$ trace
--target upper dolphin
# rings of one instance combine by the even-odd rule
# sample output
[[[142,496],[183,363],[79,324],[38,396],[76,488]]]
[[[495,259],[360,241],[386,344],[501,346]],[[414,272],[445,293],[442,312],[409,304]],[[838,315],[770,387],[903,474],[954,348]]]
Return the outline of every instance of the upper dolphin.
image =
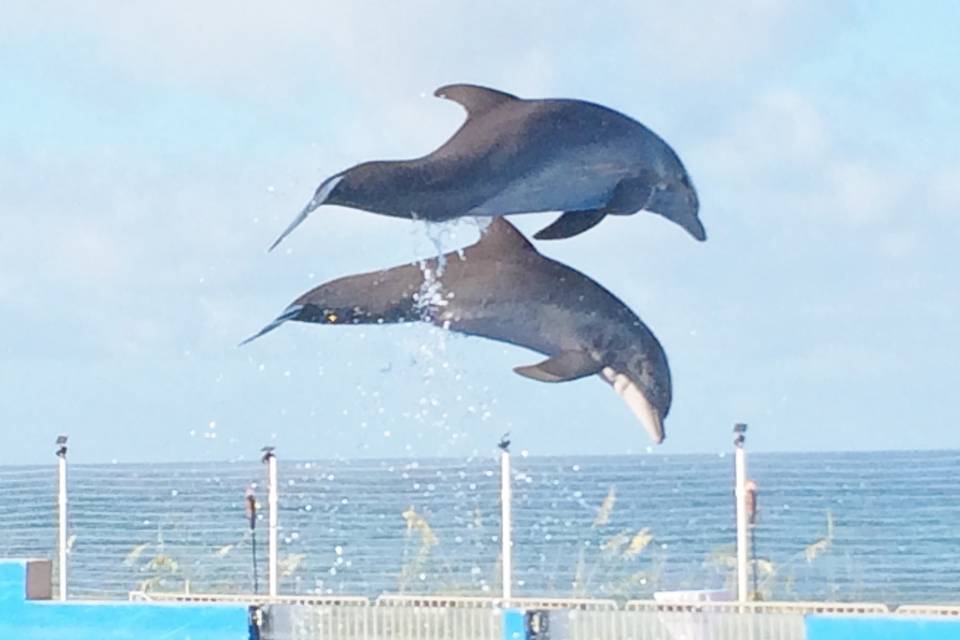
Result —
[[[707,237],[698,216],[698,196],[679,157],[666,142],[637,121],[604,106],[572,99],[524,99],[493,89],[467,84],[456,84],[439,88],[434,95],[456,101],[467,110],[467,120],[445,144],[426,156],[412,160],[364,162],[323,180],[306,207],[271,246],[271,251],[313,211],[324,204],[334,204],[397,217],[441,221],[464,216],[498,216],[525,212],[564,211],[563,216],[533,236],[541,240],[570,237],[593,227],[608,214],[627,215],[642,210],[658,213],[680,225],[699,241]]]
[[[424,262],[337,279],[317,287],[296,299],[279,317],[246,342],[254,339],[290,320],[328,324],[378,324],[424,320],[457,332],[514,344],[550,356],[542,363],[515,368],[520,375],[546,382],[561,382],[598,374],[621,396],[657,444],[664,439],[663,421],[671,405],[671,379],[666,356],[656,337],[623,302],[590,278],[573,269],[540,254],[505,218],[495,218],[475,245]]]

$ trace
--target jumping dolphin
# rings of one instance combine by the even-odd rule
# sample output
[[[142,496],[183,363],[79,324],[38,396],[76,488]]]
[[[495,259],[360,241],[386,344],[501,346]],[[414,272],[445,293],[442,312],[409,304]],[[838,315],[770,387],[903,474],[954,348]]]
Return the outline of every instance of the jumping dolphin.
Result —
[[[598,224],[607,214],[628,215],[643,210],[658,213],[680,225],[700,242],[707,238],[698,216],[698,196],[678,155],[657,135],[633,119],[608,108],[585,101],[565,99],[528,100],[488,88],[463,83],[439,88],[434,95],[460,103],[467,111],[467,120],[447,142],[429,155],[413,160],[364,162],[324,180],[306,207],[271,246],[271,251],[313,211],[324,204],[334,204],[397,217],[441,221],[464,216],[497,216],[527,212],[564,211],[560,218],[533,236],[539,239],[557,239],[576,235]]]
[[[242,344],[259,337],[290,320],[326,324],[382,324],[422,320],[458,332],[517,345],[550,356],[541,363],[515,368],[516,373],[542,382],[562,382],[598,374],[620,395],[657,444],[664,439],[663,421],[671,405],[671,379],[666,356],[656,337],[624,303],[586,275],[540,254],[505,218],[495,218],[478,242],[461,251],[448,253],[440,258],[366,274],[344,277],[319,286],[296,299],[279,317]]]

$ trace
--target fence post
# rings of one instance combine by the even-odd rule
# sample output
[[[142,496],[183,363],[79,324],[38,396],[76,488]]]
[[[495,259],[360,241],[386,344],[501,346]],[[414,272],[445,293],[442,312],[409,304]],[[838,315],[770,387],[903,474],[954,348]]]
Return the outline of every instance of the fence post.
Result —
[[[512,496],[511,481],[511,463],[509,449],[510,442],[508,438],[509,434],[504,434],[497,446],[501,452],[500,458],[501,468],[501,537],[502,549],[501,553],[502,559],[502,596],[505,606],[512,597],[512,534],[511,511]]]
[[[273,596],[278,595],[278,560],[277,556],[278,514],[277,459],[274,453],[274,447],[266,446],[262,449],[263,454],[262,461],[267,465],[268,477],[268,595]]]
[[[736,508],[737,584],[738,601],[742,603],[748,601],[748,525],[746,479],[746,454],[744,446],[747,424],[739,423],[734,426],[735,464],[735,496]]]
[[[56,441],[56,454],[58,458],[58,545],[59,599],[64,602],[67,597],[67,473],[67,435],[59,435]]]

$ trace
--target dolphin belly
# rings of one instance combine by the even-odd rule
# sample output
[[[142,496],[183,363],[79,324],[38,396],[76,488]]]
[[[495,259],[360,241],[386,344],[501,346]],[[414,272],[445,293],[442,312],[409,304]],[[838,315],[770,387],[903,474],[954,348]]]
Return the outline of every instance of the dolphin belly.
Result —
[[[552,211],[576,211],[600,208],[609,202],[618,183],[625,178],[634,176],[637,172],[625,154],[600,146],[565,153],[535,166],[525,173],[518,175],[494,196],[468,211],[468,215],[502,215],[516,213]]]

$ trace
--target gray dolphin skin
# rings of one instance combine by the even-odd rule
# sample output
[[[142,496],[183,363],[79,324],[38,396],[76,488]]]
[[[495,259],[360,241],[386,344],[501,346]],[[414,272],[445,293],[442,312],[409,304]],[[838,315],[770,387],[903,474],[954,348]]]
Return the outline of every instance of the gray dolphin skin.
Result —
[[[402,161],[380,161],[361,163],[323,181],[306,207],[271,246],[271,251],[315,209],[328,203],[396,217],[441,221],[464,216],[490,216],[549,211],[565,211],[560,218],[533,236],[539,239],[557,239],[576,235],[598,224],[606,215],[628,215],[643,210],[660,214],[687,230],[697,240],[704,241],[707,235],[698,217],[698,195],[679,157],[662,139],[638,122],[611,109],[585,101],[566,99],[524,99],[492,89],[468,84],[456,84],[439,88],[434,95],[457,102],[467,110],[467,120],[445,144],[425,157]]]
[[[462,334],[482,337],[524,347],[548,356],[542,363],[515,368],[516,373],[542,382],[563,382],[596,374],[609,383],[643,425],[656,444],[665,438],[663,422],[670,409],[672,390],[667,357],[655,336],[626,305],[588,276],[542,255],[505,218],[495,218],[475,245],[423,262],[337,279],[317,287],[296,299],[277,319],[242,344],[251,341],[289,321],[337,325],[399,323],[423,320]]]

